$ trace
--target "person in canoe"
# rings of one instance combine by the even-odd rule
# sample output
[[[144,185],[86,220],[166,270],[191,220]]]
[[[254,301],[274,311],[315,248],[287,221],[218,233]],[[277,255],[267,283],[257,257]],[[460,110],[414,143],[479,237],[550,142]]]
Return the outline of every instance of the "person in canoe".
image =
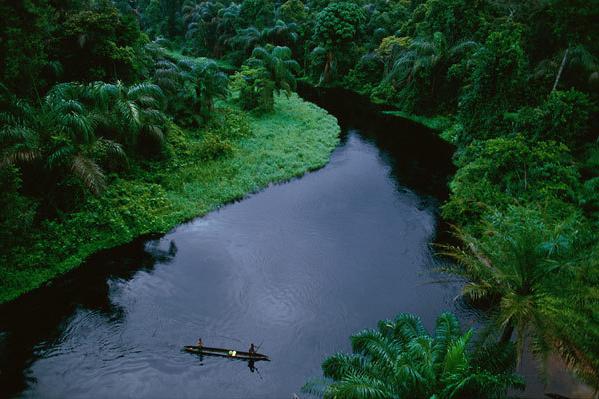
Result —
[[[196,344],[196,346],[200,349],[202,349],[204,345],[203,344],[202,338],[198,338],[198,340]]]
[[[257,352],[254,344],[252,342],[250,346],[250,347],[248,351],[248,353],[251,355],[249,356],[254,356],[256,353]]]

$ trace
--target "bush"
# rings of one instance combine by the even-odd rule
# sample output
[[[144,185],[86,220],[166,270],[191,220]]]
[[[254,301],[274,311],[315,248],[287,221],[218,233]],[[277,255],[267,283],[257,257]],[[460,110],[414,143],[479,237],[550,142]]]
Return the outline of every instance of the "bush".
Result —
[[[384,70],[384,66],[382,60],[377,56],[373,54],[367,54],[361,58],[357,65],[345,76],[344,82],[344,86],[350,89],[355,90],[365,95],[370,95],[382,78]]]
[[[528,60],[522,44],[522,27],[510,24],[502,27],[500,31],[492,32],[488,37],[484,45],[479,48],[467,62],[469,75],[459,100],[459,108],[460,122],[464,125],[466,134],[460,138],[462,142],[468,143],[475,139],[483,139],[497,137],[497,133],[501,132],[504,113],[517,108],[526,99],[527,81],[526,69],[528,65]]]
[[[217,109],[209,126],[210,130],[216,133],[221,137],[226,139],[235,140],[251,136],[252,130],[247,116],[243,112],[227,107],[223,108]]]
[[[233,147],[229,140],[223,138],[216,134],[212,132],[207,132],[200,148],[200,158],[207,161],[214,160],[232,155],[233,151]]]
[[[3,254],[12,245],[22,240],[24,235],[28,233],[33,224],[36,215],[37,203],[33,200],[20,194],[19,191],[21,184],[21,180],[17,169],[11,165],[7,167],[0,167],[0,185],[2,189],[0,192],[0,248]]]
[[[536,140],[552,140],[564,143],[573,149],[579,147],[584,141],[590,129],[591,117],[595,108],[588,95],[572,89],[568,91],[554,91],[545,102],[536,108],[526,107],[521,109],[515,114],[508,114],[506,118],[513,123],[513,129],[518,133],[522,133]]]
[[[579,185],[579,174],[573,163],[569,150],[565,145],[551,141],[540,141],[531,146],[522,136],[473,142],[456,161],[460,168],[450,184],[452,195],[449,201],[443,208],[444,217],[464,223],[471,222],[476,215],[484,213],[487,206],[500,208],[519,200],[548,203],[558,200],[572,203],[576,202]]]

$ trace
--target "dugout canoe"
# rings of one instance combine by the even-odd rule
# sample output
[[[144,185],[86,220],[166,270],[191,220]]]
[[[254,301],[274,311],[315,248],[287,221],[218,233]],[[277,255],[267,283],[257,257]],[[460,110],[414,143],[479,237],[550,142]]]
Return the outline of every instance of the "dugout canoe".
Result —
[[[270,361],[269,357],[263,354],[257,353],[251,354],[248,352],[239,351],[235,351],[231,349],[217,348],[211,347],[185,346],[184,351],[200,355],[213,356],[224,357],[232,359],[260,361]],[[230,352],[235,352],[234,357]]]

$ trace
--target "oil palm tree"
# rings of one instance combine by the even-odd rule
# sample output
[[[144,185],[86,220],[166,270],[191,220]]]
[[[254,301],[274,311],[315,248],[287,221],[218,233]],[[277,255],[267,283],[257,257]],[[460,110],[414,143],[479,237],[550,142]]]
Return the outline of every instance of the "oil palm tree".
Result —
[[[328,380],[312,381],[304,386],[304,391],[327,398],[394,398],[407,397],[416,399],[443,398],[504,398],[508,388],[522,388],[522,379],[513,373],[515,363],[508,347],[484,347],[475,352],[468,348],[474,331],[463,333],[455,316],[444,312],[437,320],[434,335],[429,335],[418,317],[408,314],[399,314],[394,321],[387,320],[379,322],[377,330],[365,330],[351,336],[353,354],[338,353],[325,360],[322,366],[324,375]]]
[[[194,39],[200,42],[204,49],[214,50],[214,45],[217,37],[216,32],[219,9],[223,8],[221,3],[211,0],[198,2],[191,0],[187,0],[182,7],[183,17],[183,21],[186,26],[186,38],[189,40]]]
[[[274,86],[277,93],[281,90],[285,91],[289,95],[296,86],[296,81],[295,76],[301,69],[299,64],[293,59],[291,50],[287,47],[267,45],[266,47],[257,47],[253,50],[251,58],[246,61],[249,66],[256,67],[261,67],[265,69],[270,76],[270,80],[274,82]]]
[[[93,104],[93,112],[91,116],[100,135],[117,141],[131,148],[137,143],[140,138],[146,138],[161,145],[164,140],[164,128],[166,121],[166,117],[163,112],[164,93],[158,85],[147,82],[138,83],[128,87],[121,82],[112,83],[96,82],[85,87],[85,99]]]
[[[232,47],[244,51],[246,54],[256,47],[263,46],[269,43],[273,45],[293,47],[299,39],[298,28],[297,24],[293,23],[289,23],[279,20],[273,26],[260,29],[252,26],[238,31],[235,36],[231,37],[228,42]]]
[[[207,58],[203,58],[193,59],[189,58],[180,61],[178,65],[182,73],[182,77],[184,81],[189,83],[192,91],[192,101],[193,107],[204,120],[208,120],[213,111],[215,98],[225,98],[228,93],[228,78],[226,74],[222,72],[214,60]]]
[[[435,32],[431,39],[421,38],[417,38],[411,41],[408,47],[407,51],[400,53],[399,57],[394,61],[393,66],[386,79],[394,82],[398,86],[402,86],[409,85],[424,78],[429,82],[430,95],[435,94],[440,79],[444,78],[452,60],[469,49],[477,47],[479,43],[472,41],[463,41],[451,46],[447,41],[444,35],[440,32]]]
[[[47,94],[41,107],[37,109],[28,105],[18,104],[14,108],[20,109],[24,112],[13,112],[11,120],[0,129],[0,141],[4,149],[2,163],[41,165],[40,176],[50,176],[54,182],[73,176],[94,194],[100,193],[105,183],[104,172],[95,158],[100,148],[105,156],[121,159],[125,157],[124,151],[118,143],[96,136],[94,124],[89,110],[80,99],[84,90],[84,86],[69,83],[57,85]]]
[[[276,45],[283,46],[292,47],[298,42],[299,38],[299,26],[295,23],[292,22],[288,23],[278,19],[272,27],[268,27],[263,30],[263,36],[267,39],[269,43]]]
[[[265,30],[259,30],[254,26],[238,30],[236,34],[229,39],[227,43],[233,48],[243,51],[246,55],[251,52],[252,49],[258,46],[262,45],[266,43],[266,37]]]
[[[27,102],[19,99],[7,90],[0,84],[0,123],[0,167],[7,164],[31,163],[41,157],[39,136],[33,125],[33,117],[40,113]]]
[[[498,214],[488,223],[483,238],[477,238],[460,230],[456,231],[457,238],[462,242],[461,246],[443,246],[442,254],[449,256],[454,262],[444,267],[445,271],[467,279],[462,291],[463,298],[474,304],[483,304],[490,309],[490,330],[500,331],[499,343],[509,342],[515,332],[518,354],[522,353],[527,338],[531,338],[533,350],[542,355],[557,342],[552,332],[558,310],[555,302],[556,293],[565,287],[559,281],[569,281],[574,278],[574,261],[573,244],[575,237],[573,227],[567,223],[552,226],[544,222],[538,211],[514,207],[506,214]]]

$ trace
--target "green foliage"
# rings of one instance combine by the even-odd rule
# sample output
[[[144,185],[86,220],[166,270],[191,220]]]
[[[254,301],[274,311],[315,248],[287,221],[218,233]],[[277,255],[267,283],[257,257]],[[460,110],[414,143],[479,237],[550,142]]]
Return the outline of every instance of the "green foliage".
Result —
[[[268,45],[264,47],[256,47],[252,53],[252,56],[235,76],[233,87],[239,91],[239,101],[243,109],[261,112],[271,112],[274,108],[274,95],[283,90],[289,96],[296,84],[295,73],[299,72],[300,66],[292,57],[291,50],[286,47]]]
[[[210,124],[208,128],[219,136],[231,140],[236,140],[248,138],[252,135],[252,130],[249,121],[245,114],[239,110],[227,107],[225,108],[220,108],[216,109]]]
[[[597,305],[597,249],[584,244],[599,228],[599,159],[597,145],[599,54],[596,1],[514,1],[420,0],[416,1],[248,0],[240,2],[216,0],[61,1],[27,0],[0,3],[0,151],[0,263],[10,265],[0,271],[3,298],[11,297],[79,264],[90,253],[149,231],[160,231],[274,180],[283,179],[324,163],[332,142],[315,134],[321,126],[300,126],[307,117],[334,130],[331,120],[295,98],[277,99],[276,92],[293,92],[297,75],[311,83],[341,85],[400,108],[394,113],[445,131],[441,135],[457,146],[456,163],[459,169],[451,184],[452,196],[443,208],[443,215],[472,235],[476,248],[524,254],[518,262],[507,255],[488,255],[488,259],[533,270],[560,262],[577,264],[565,274],[549,272],[541,284],[548,296],[505,303],[535,332],[535,348],[540,352],[554,351],[588,383],[598,386],[596,345]],[[578,250],[558,259],[529,249],[549,238],[538,232],[541,225],[551,234],[563,235],[556,221],[577,220],[580,229]],[[240,108],[269,114],[249,122],[244,112],[216,106],[228,96],[228,79],[224,72],[231,72],[233,93],[238,93]],[[381,393],[379,382],[359,385],[359,376],[346,377],[363,396]],[[534,226],[521,228],[532,237],[529,247],[517,243],[524,233],[515,229],[526,216]],[[490,297],[507,295],[513,280],[497,280],[499,286]],[[201,129],[200,135],[183,131],[176,125]],[[562,284],[562,293],[547,287],[546,282]],[[482,352],[472,353],[470,364],[478,364]],[[475,255],[466,238],[464,253]],[[511,268],[499,277],[516,278]],[[506,358],[491,348],[486,355]],[[184,55],[213,57],[196,59]]]
[[[128,175],[110,181],[105,190],[98,197],[86,197],[79,210],[65,214],[59,219],[44,222],[42,226],[36,226],[34,234],[19,237],[18,244],[11,247],[9,252],[0,253],[0,302],[8,301],[79,265],[92,253],[128,242],[141,235],[152,233],[163,233],[180,223],[213,210],[227,202],[239,199],[274,182],[284,181],[325,165],[338,142],[339,128],[335,119],[319,108],[294,96],[276,98],[275,112],[261,117],[245,117],[237,110],[219,111],[210,130],[219,136],[225,131],[232,131],[226,139],[235,147],[234,155],[209,161],[200,161],[202,142],[192,134],[173,126],[166,138],[172,157],[154,163],[145,171],[139,164],[133,165]]]
[[[17,1],[13,2],[3,1],[0,5],[0,15],[2,15],[2,24],[0,24],[0,82],[4,83],[10,90],[20,95],[32,96],[39,87],[43,87],[45,82],[43,81],[44,69],[50,66],[50,61],[46,41],[54,33],[55,25],[53,10],[47,1]]]
[[[597,311],[599,307],[599,245],[595,244],[589,251],[585,251],[580,258],[579,264],[580,270],[572,281],[561,281],[563,287],[552,300],[553,304],[548,318],[554,322],[552,326],[553,348],[560,356],[568,367],[583,381],[596,390],[599,386],[599,351],[596,344],[599,339],[599,315]]]
[[[258,113],[265,113],[272,112],[274,108],[274,82],[269,79],[268,71],[262,67],[251,67],[244,65],[241,70],[234,75],[232,84],[232,88],[240,93],[238,98],[241,109],[248,110],[252,110]]]
[[[591,123],[591,117],[596,110],[588,95],[572,89],[568,91],[554,91],[545,102],[538,107],[534,108],[527,107],[519,110],[517,114],[508,116],[513,123],[513,131],[527,135],[535,140],[552,140],[564,143],[571,148],[576,148],[588,141]]]
[[[340,2],[331,4],[318,14],[314,31],[314,39],[327,48],[331,48],[348,44],[359,35],[362,23],[364,22],[364,16],[362,11],[357,5],[347,2]]]
[[[528,62],[522,44],[522,37],[521,28],[517,26],[507,25],[500,30],[490,33],[484,45],[477,50],[469,61],[467,82],[459,101],[460,118],[469,137],[461,137],[466,142],[474,138],[489,138],[495,136],[501,124],[504,112],[512,110],[522,104],[526,96],[526,70]]]
[[[362,30],[365,18],[362,10],[357,4],[348,2],[337,2],[331,4],[317,14],[316,20],[314,28],[313,39],[323,50],[313,55],[316,57],[321,57],[320,52],[324,58],[323,67],[320,80],[328,82],[338,73],[342,72],[345,68],[340,68],[338,64],[343,62],[343,53],[347,56],[348,47],[360,36]]]
[[[190,51],[194,55],[221,57],[227,46],[227,42],[235,33],[241,22],[240,18],[241,8],[238,4],[234,3],[227,5],[219,1],[212,0],[206,1],[186,0],[183,5],[181,10],[183,14],[183,22],[186,27],[185,41],[184,48]]]
[[[279,10],[279,15],[282,20],[286,22],[304,23],[308,17],[306,12],[304,3],[300,0],[286,0],[281,6]]]
[[[370,94],[378,84],[384,72],[384,65],[381,59],[373,53],[369,53],[362,57],[357,64],[346,76],[344,80],[344,86],[350,87],[359,92],[365,94]]]
[[[218,99],[225,99],[229,92],[228,88],[229,80],[226,74],[222,72],[216,61],[206,58],[198,58],[180,57],[176,64],[163,56],[155,63],[153,81],[168,94],[167,104],[169,112],[174,116],[176,121],[185,126],[199,126],[208,122],[214,110],[214,102]]]
[[[487,30],[489,28],[487,20],[490,11],[489,6],[486,1],[452,0],[429,0],[422,3],[413,14],[411,19],[402,28],[402,34],[406,34],[412,36],[430,36],[436,32],[440,32],[448,39],[449,43],[453,44],[465,38],[469,38],[479,40],[484,37]]]
[[[532,146],[521,136],[509,137],[472,143],[457,160],[459,168],[450,185],[452,193],[450,200],[443,208],[443,215],[452,220],[465,224],[475,221],[490,207],[503,207],[508,204],[523,200],[532,202],[547,203],[557,199],[575,202],[579,176],[577,170],[572,163],[572,158],[566,146],[550,141],[538,141]]]
[[[144,66],[141,54],[146,38],[140,32],[138,23],[133,16],[120,14],[111,2],[105,0],[97,2],[96,7],[68,14],[57,37],[58,45],[57,51],[64,68],[65,74],[64,78],[70,81],[83,81],[88,82],[100,80],[108,81],[121,80],[128,82],[132,82],[140,77]]]
[[[296,85],[295,75],[299,72],[300,68],[299,64],[292,57],[291,51],[288,47],[274,46],[270,46],[263,47],[256,47],[252,53],[252,57],[245,62],[251,67],[263,68],[269,74],[268,78],[274,83],[274,88],[277,94],[282,90],[288,95],[295,89]]]
[[[45,196],[47,201],[52,202],[69,191],[73,179],[92,193],[99,194],[105,186],[105,174],[99,162],[106,164],[109,168],[116,163],[126,162],[126,150],[130,155],[136,152],[145,153],[156,147],[160,148],[164,141],[164,127],[166,119],[161,110],[162,92],[158,86],[147,83],[140,83],[128,87],[119,82],[115,84],[96,82],[88,85],[68,83],[57,85],[47,94],[41,106],[36,108],[14,99],[8,99],[12,112],[1,114],[0,118],[6,122],[0,129],[0,152],[3,162],[31,169],[36,180],[36,195]],[[77,184],[72,190],[79,191]]]
[[[145,8],[140,21],[145,32],[152,38],[163,35],[168,34],[168,20],[164,18],[164,16],[160,0],[149,0]]]
[[[6,253],[13,246],[19,244],[19,239],[29,232],[33,225],[36,213],[37,203],[19,192],[22,185],[22,181],[19,175],[17,168],[13,166],[3,165],[0,168],[0,185],[3,189],[0,193],[0,253]]]
[[[458,229],[457,236],[463,243],[462,247],[444,246],[444,253],[456,261],[448,265],[446,271],[464,277],[467,281],[461,293],[467,301],[477,304],[485,303],[490,309],[492,331],[503,330],[500,341],[508,342],[514,330],[520,354],[524,349],[525,342],[528,338],[535,353],[543,358],[551,350],[559,351],[565,337],[556,336],[555,326],[561,322],[565,309],[556,308],[556,299],[564,297],[565,291],[573,301],[584,298],[585,293],[568,284],[575,278],[582,262],[586,262],[580,250],[593,243],[588,228],[576,212],[565,219],[547,219],[543,212],[534,208],[511,207],[505,212],[492,213],[486,219],[485,230],[478,239]]]
[[[456,63],[464,53],[471,49],[479,47],[478,43],[471,41],[466,41],[450,46],[442,32],[435,32],[430,41],[423,38],[411,40],[407,50],[403,52],[394,60],[393,65],[386,77],[386,81],[391,81],[399,91],[397,95],[400,106],[409,112],[414,110],[423,113],[436,109],[439,95],[444,94],[441,98],[452,97],[447,95],[446,78],[447,73],[452,64]]]
[[[231,143],[226,139],[221,137],[217,134],[211,132],[207,132],[204,137],[204,139],[200,148],[200,159],[206,161],[218,159],[222,157],[226,157],[232,155],[233,151],[233,147]]]
[[[507,388],[523,388],[523,380],[514,374],[515,364],[509,347],[488,346],[485,350],[485,355],[491,352],[511,359],[502,363],[470,350],[468,346],[474,331],[462,332],[457,318],[449,313],[444,313],[437,318],[434,335],[429,335],[418,317],[408,314],[399,314],[394,321],[385,320],[378,322],[378,330],[364,330],[351,337],[353,354],[336,354],[326,359],[322,365],[323,373],[331,381],[311,382],[304,386],[304,391],[328,398],[390,398],[405,397],[426,399],[431,398],[506,398]]]
[[[241,3],[240,18],[244,26],[254,26],[261,28],[268,26],[273,22],[275,11],[275,4],[274,0],[245,0]]]
[[[268,27],[261,30],[254,27],[247,28],[238,30],[237,34],[233,37],[228,42],[232,47],[241,51],[245,54],[250,55],[254,48],[268,44],[280,46],[294,46],[297,42],[299,38],[298,27],[295,23],[287,23],[279,19],[272,27]]]

